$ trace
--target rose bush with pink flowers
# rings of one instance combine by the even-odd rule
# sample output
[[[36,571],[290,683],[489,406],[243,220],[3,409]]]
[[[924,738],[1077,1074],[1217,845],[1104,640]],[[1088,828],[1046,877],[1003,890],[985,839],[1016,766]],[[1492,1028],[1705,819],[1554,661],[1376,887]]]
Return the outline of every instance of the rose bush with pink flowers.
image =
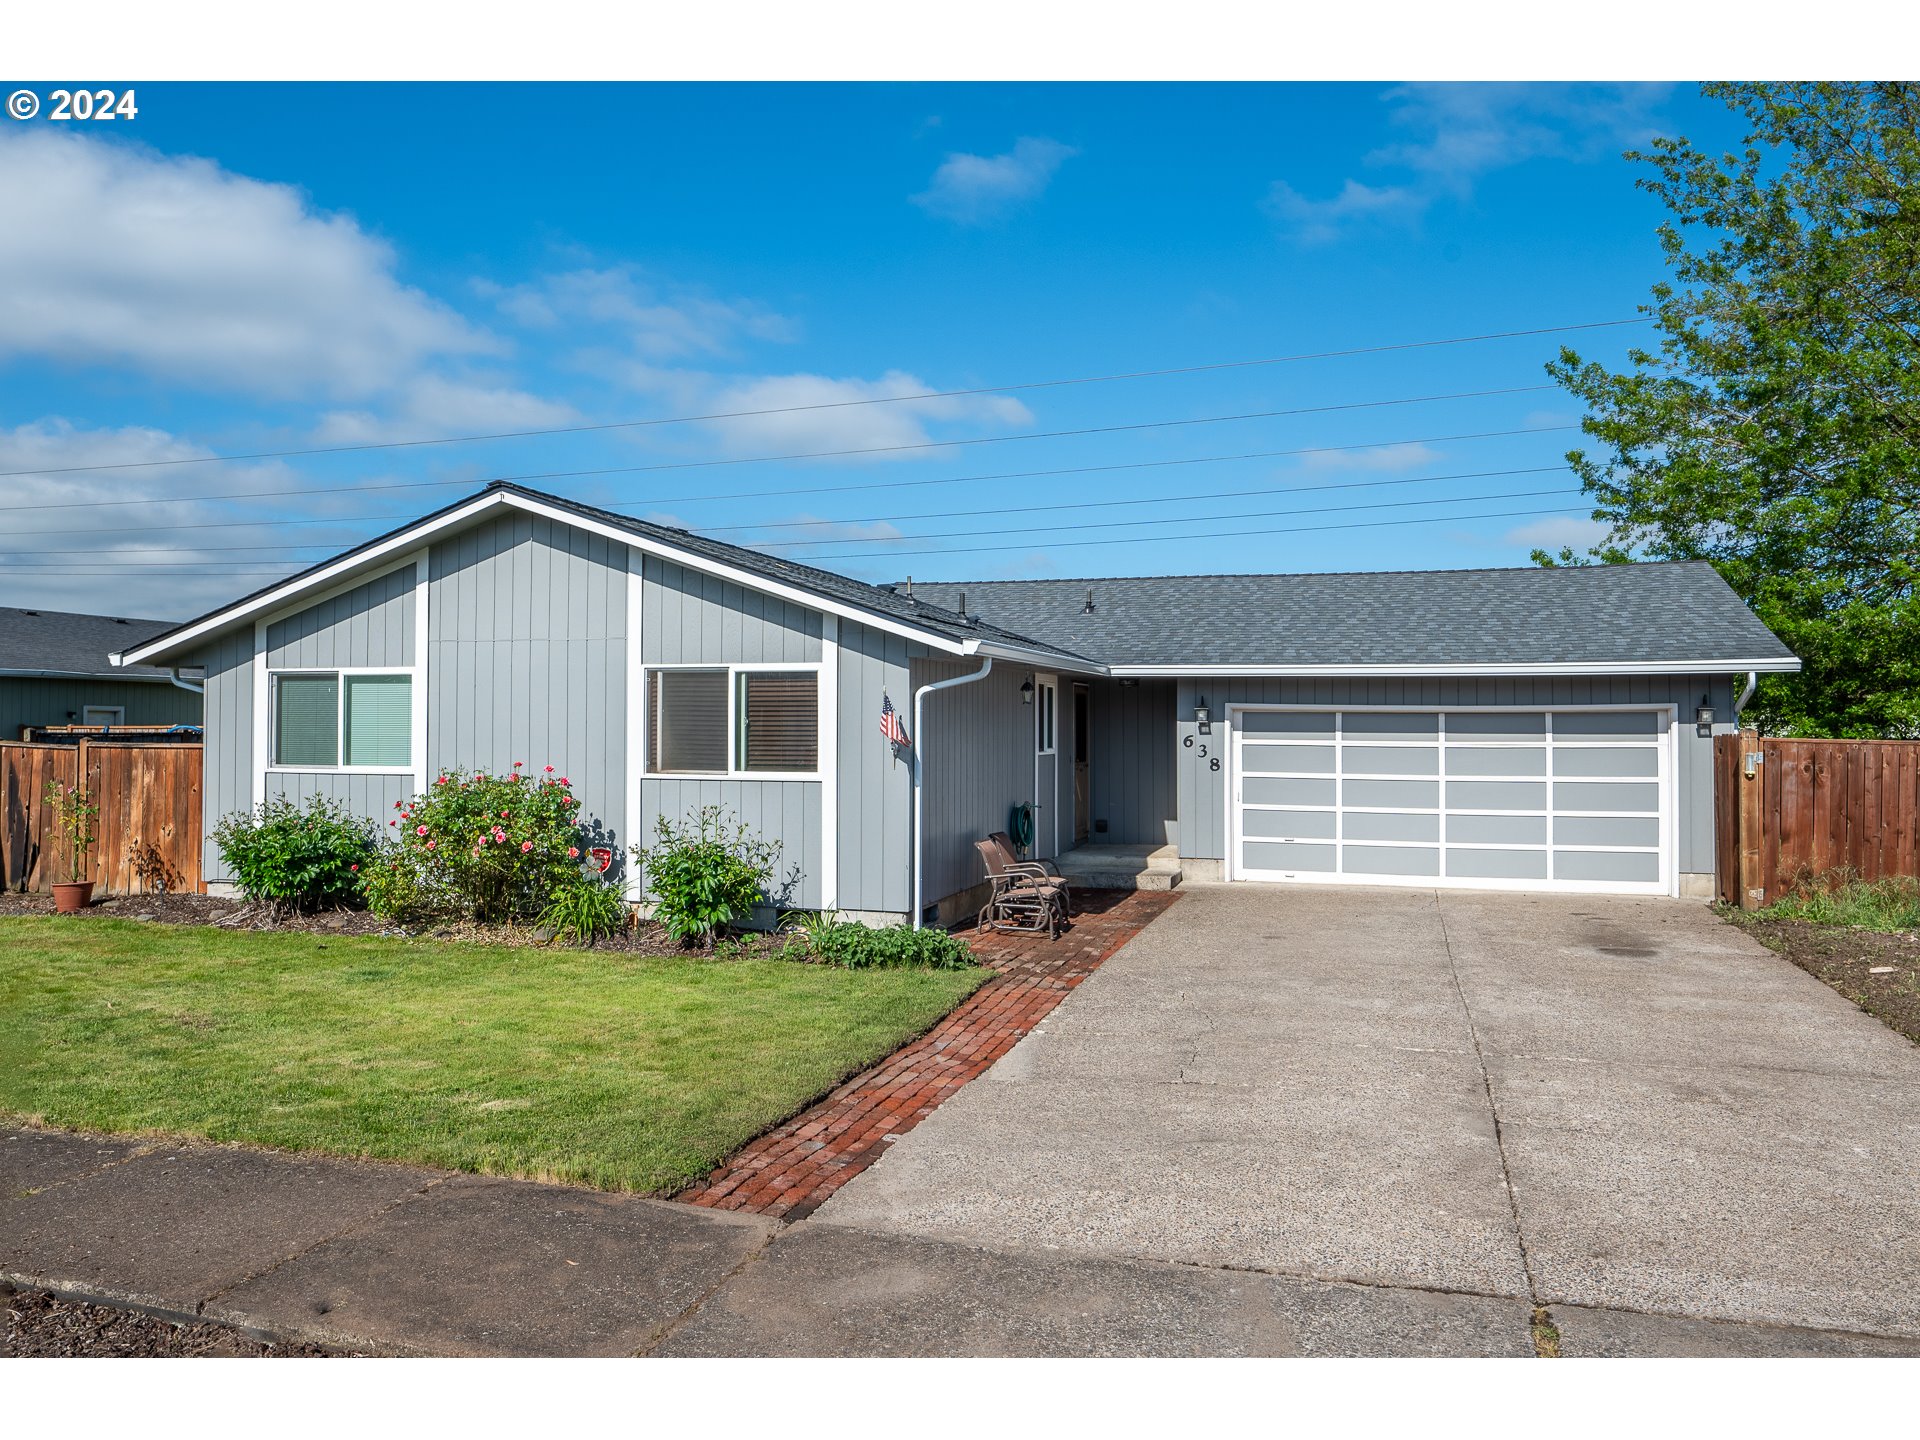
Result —
[[[380,857],[363,875],[371,909],[393,918],[462,916],[485,922],[538,917],[560,889],[581,882],[579,804],[566,780],[546,774],[535,780],[517,763],[507,775],[457,771],[443,772],[424,793],[397,804]]]

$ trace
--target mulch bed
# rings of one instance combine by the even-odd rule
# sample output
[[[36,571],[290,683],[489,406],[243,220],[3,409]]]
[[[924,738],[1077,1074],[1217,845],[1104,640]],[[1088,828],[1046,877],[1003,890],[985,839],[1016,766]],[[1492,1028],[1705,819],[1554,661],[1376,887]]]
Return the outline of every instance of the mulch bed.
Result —
[[[209,1358],[326,1357],[330,1352],[300,1344],[279,1345],[256,1342],[227,1327],[208,1323],[183,1324],[149,1315],[61,1299],[43,1291],[23,1290],[0,1296],[6,1311],[6,1329],[0,1340],[0,1358],[131,1357],[158,1358],[205,1357]]]
[[[366,910],[335,909],[305,914],[245,901],[205,895],[152,893],[101,897],[85,913],[90,917],[280,933],[312,933],[395,938],[415,938],[499,945],[534,945],[547,943],[548,937],[535,927],[515,924],[483,925],[468,921],[434,922],[417,926],[398,926]],[[660,926],[645,920],[595,942],[594,949],[645,956],[680,957],[698,956],[701,951],[682,949]],[[748,933],[715,949],[714,958],[740,959],[767,956],[779,951],[785,942],[768,934]],[[51,895],[0,891],[0,916],[53,916]]]
[[[1920,1045],[1920,932],[1885,933],[1796,921],[1747,918],[1736,912],[1728,917],[1750,934],[1914,1042]]]

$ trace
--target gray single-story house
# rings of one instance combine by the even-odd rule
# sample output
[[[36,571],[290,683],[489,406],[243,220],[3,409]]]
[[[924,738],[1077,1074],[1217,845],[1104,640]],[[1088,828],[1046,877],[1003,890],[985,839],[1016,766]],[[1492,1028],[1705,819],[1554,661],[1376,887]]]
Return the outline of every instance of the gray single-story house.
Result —
[[[1353,574],[1208,576],[876,585],[503,483],[204,616],[124,649],[117,663],[206,668],[206,823],[270,797],[328,793],[382,820],[444,767],[556,766],[571,779],[597,841],[617,850],[650,838],[655,817],[718,803],[781,845],[787,905],[886,920],[964,915],[983,879],[973,843],[1031,804],[1034,853],[1050,858],[1083,846],[1145,846],[1173,855],[1186,878],[1707,895],[1713,866],[1710,735],[1730,732],[1756,674],[1799,665],[1707,564]],[[890,742],[882,715],[891,704],[911,743]],[[210,845],[206,875],[224,879]]]
[[[0,608],[0,740],[19,740],[25,727],[58,726],[198,726],[203,715],[197,677],[178,677],[167,668],[143,665],[118,665],[113,656],[176,627],[171,622],[23,608]]]

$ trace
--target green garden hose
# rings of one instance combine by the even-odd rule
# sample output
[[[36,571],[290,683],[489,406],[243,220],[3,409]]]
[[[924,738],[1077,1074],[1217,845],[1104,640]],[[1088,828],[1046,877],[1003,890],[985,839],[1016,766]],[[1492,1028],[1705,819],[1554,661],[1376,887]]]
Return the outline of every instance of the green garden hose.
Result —
[[[1034,837],[1033,805],[1029,802],[1022,802],[1013,806],[1010,813],[1009,826],[1010,837],[1021,851],[1030,851]]]

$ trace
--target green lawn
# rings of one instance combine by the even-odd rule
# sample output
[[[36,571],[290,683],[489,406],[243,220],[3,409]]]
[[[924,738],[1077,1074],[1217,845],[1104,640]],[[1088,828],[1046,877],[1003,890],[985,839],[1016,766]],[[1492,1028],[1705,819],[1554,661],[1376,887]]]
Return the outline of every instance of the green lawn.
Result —
[[[986,971],[847,971],[780,960],[650,959],[592,952],[248,932],[121,921],[0,918],[0,1113],[89,1130],[179,1134],[641,1191],[672,1191],[845,1077],[929,1027],[985,979]]]

